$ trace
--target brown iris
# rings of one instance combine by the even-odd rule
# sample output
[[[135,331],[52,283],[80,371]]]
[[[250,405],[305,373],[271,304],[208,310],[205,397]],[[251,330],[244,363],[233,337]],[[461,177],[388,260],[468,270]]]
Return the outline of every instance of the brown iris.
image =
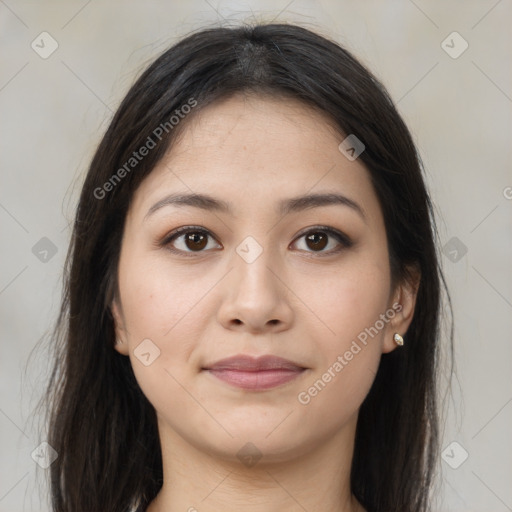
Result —
[[[316,232],[306,236],[306,238],[308,245],[311,249],[320,250],[324,249],[327,243],[328,236],[324,233],[320,232]]]
[[[207,245],[207,241],[208,237],[205,234],[197,232],[192,232],[185,234],[185,241],[187,248],[194,251],[196,250],[200,251]]]

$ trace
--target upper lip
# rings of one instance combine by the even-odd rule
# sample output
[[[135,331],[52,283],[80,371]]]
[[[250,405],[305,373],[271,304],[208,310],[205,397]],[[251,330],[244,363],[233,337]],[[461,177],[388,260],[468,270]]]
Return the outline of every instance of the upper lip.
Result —
[[[257,372],[255,371],[284,369],[289,370],[299,370],[304,369],[304,367],[289,360],[279,357],[271,355],[264,355],[256,358],[246,355],[238,355],[223,359],[211,364],[206,366],[202,369],[209,370],[236,370]]]

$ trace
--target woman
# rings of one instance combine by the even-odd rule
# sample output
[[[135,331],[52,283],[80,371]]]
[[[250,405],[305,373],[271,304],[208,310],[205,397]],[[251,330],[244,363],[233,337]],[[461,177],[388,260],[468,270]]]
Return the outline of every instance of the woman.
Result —
[[[50,408],[48,443],[60,454],[50,468],[53,510],[61,512],[120,511],[318,510],[343,512],[428,511],[438,449],[438,419],[436,396],[441,273],[436,254],[434,218],[412,138],[382,85],[347,51],[334,42],[296,25],[271,24],[197,31],[166,51],[143,73],[124,98],[94,156],[81,193],[66,268],[66,286],[55,339],[57,355],[47,397]]]

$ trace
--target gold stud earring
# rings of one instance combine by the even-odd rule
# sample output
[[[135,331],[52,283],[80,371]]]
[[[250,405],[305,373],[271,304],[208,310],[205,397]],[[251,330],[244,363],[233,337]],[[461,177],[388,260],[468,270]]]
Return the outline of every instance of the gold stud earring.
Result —
[[[404,342],[403,338],[400,334],[396,333],[395,333],[393,338],[396,344],[402,346],[403,346]]]

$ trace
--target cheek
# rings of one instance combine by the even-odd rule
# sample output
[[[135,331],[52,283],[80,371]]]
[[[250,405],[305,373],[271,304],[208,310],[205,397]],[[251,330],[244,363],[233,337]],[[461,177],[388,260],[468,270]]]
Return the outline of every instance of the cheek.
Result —
[[[313,312],[312,318],[316,321],[321,332],[328,340],[323,348],[325,352],[333,352],[341,349],[361,332],[373,325],[386,310],[390,291],[390,278],[388,266],[373,255],[359,254],[338,267],[331,270],[321,275],[316,274],[314,284],[311,279],[298,281],[295,286],[299,296],[307,298],[305,302]]]
[[[194,349],[196,340],[200,339],[200,334],[204,329],[202,323],[205,318],[194,313],[198,310],[208,279],[204,278],[191,279],[175,268],[166,263],[165,258],[152,258],[149,254],[141,255],[135,250],[127,250],[125,258],[120,262],[120,290],[128,335],[131,363],[138,381],[144,392],[149,391],[148,399],[168,381],[172,385],[172,378],[164,371],[168,369],[181,382],[184,377],[189,378],[182,372],[192,372],[193,369],[189,363],[190,355]]]
[[[390,287],[389,268],[378,259],[362,255],[357,262],[346,266],[345,270],[334,273],[325,281],[327,286],[308,293],[308,302],[322,321],[322,326],[316,337],[318,364],[307,383],[301,390],[302,394],[297,397],[299,403],[314,415],[340,425],[358,409],[370,389],[378,369],[382,352],[381,342],[386,330],[382,326],[381,315],[386,313]],[[316,318],[309,323],[312,334],[314,332],[311,326],[319,323]]]
[[[123,307],[131,337],[135,343],[139,337],[154,337],[161,340],[173,337],[175,331],[180,329],[181,323],[199,301],[204,291],[204,279],[200,278],[190,279],[190,273],[186,275],[178,268],[172,266],[162,257],[154,257],[150,254],[138,253],[135,248],[124,260],[120,266],[120,292],[123,299]]]
[[[148,255],[138,257],[134,250],[120,266],[120,290],[128,333],[129,355],[136,380],[142,391],[158,412],[168,408],[184,410],[190,406],[190,399],[179,384],[187,382],[194,376],[195,367],[190,363],[190,357],[203,330],[202,319],[194,314],[205,289],[203,279],[191,280],[187,278],[174,268],[171,273],[171,266]]]

